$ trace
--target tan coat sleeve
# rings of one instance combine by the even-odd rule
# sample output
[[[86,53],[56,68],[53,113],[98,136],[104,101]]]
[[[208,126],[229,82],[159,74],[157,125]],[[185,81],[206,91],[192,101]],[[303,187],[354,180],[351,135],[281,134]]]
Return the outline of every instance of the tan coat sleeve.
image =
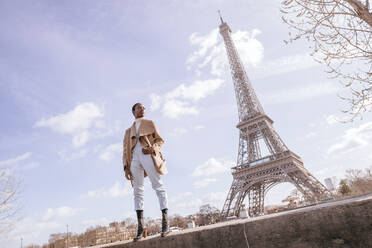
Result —
[[[124,136],[123,143],[123,155],[122,157],[123,169],[125,172],[125,167],[126,165],[128,169],[127,162],[127,154],[128,150],[127,152],[128,143],[127,145],[128,141],[128,131],[126,131]]]
[[[153,147],[159,151],[162,147],[164,143],[164,141],[160,135],[157,127],[155,123],[152,121],[154,128],[154,142]]]

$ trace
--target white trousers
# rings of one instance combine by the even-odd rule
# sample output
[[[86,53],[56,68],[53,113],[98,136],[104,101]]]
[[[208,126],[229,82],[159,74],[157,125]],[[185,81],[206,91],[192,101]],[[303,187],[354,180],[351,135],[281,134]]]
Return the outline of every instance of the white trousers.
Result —
[[[150,154],[143,154],[142,147],[138,141],[136,145],[133,149],[133,157],[131,163],[130,170],[134,178],[133,182],[134,194],[134,204],[135,210],[144,210],[144,171],[146,171],[151,183],[152,187],[156,192],[159,202],[160,210],[168,208],[168,203],[167,194],[159,173],[155,169],[153,161]]]

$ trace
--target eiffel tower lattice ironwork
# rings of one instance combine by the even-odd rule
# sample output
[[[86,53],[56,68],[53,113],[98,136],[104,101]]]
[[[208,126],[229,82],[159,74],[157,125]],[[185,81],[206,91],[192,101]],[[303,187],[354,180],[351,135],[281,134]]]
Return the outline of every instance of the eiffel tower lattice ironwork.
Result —
[[[220,16],[221,22],[219,27],[221,36],[222,35],[227,53],[234,85],[239,117],[239,122],[237,126],[239,130],[239,146],[237,162],[237,166],[232,168],[233,181],[222,210],[222,215],[226,217],[240,214],[239,213],[244,200],[248,197],[248,214],[251,216],[256,216],[264,213],[264,202],[265,194],[274,186],[280,183],[287,182],[292,183],[303,195],[306,201],[310,202],[314,202],[318,201],[322,198],[331,195],[325,186],[318,181],[314,176],[305,169],[300,157],[293,152],[289,150],[283,141],[273,127],[273,120],[266,115],[256,95],[247,75],[231,36],[231,30],[227,23]],[[262,152],[266,151],[265,156]]]

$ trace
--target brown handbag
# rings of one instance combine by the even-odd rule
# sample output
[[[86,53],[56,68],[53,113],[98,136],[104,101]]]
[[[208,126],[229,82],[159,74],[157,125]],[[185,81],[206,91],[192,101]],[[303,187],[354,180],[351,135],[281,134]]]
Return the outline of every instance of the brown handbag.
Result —
[[[148,145],[148,147],[152,147],[153,148],[155,152],[151,154],[151,157],[153,161],[154,165],[156,169],[159,174],[164,175],[168,173],[168,171],[166,167],[166,161],[159,150],[154,148],[149,141],[147,137],[148,136],[144,136],[145,140]]]

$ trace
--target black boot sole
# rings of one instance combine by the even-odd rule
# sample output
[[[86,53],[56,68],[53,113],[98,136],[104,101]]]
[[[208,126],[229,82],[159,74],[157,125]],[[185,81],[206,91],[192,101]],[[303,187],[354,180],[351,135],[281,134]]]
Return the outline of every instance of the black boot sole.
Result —
[[[170,232],[171,231],[166,231],[168,232],[162,232],[160,236],[163,237],[167,236]]]
[[[137,241],[142,239],[143,237],[142,235],[141,237],[137,237],[133,238],[133,242],[137,242]]]

